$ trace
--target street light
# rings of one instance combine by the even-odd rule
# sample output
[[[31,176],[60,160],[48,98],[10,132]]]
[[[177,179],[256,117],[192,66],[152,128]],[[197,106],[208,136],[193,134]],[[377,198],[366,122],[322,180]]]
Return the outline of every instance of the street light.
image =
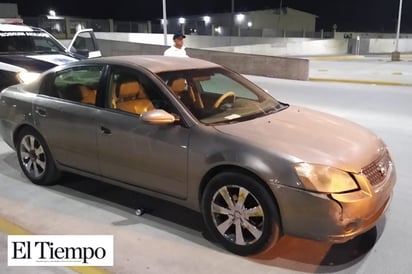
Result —
[[[167,45],[167,26],[166,5],[166,0],[162,0],[163,10],[163,21],[162,25],[163,24],[164,40],[164,45]]]
[[[185,27],[186,19],[182,17],[181,16],[178,20],[179,23],[181,27],[181,33],[183,34],[185,33],[184,29],[185,31]]]
[[[181,17],[178,19],[179,24],[185,24],[186,20],[185,18]]]
[[[61,16],[59,16],[57,15],[55,10],[51,9],[50,8],[49,13],[50,14],[46,15],[47,19],[52,20],[61,20],[65,18]]]
[[[203,16],[203,20],[205,24],[205,28],[206,34],[208,33],[207,28],[208,30],[208,26],[211,22],[211,17],[206,15],[207,16]],[[210,30],[211,35],[213,36],[214,34],[214,26],[212,23]]]
[[[245,18],[245,15],[243,14],[237,14],[236,16],[236,20],[238,24],[238,36],[240,36],[242,21],[243,22]]]
[[[400,30],[402,11],[402,0],[400,0],[399,5],[399,9],[398,20],[396,37],[395,46],[395,50],[392,54],[392,61],[400,61],[399,43]]]
[[[231,13],[230,28],[230,34],[229,34],[230,36],[233,35],[233,26],[234,16],[235,4],[235,0],[231,0]]]
[[[283,1],[281,0],[279,6],[279,13],[277,25],[277,32],[279,32],[280,28],[280,23],[282,12]]]
[[[203,19],[205,23],[205,25],[208,25],[211,21],[211,17],[209,16],[204,16]]]

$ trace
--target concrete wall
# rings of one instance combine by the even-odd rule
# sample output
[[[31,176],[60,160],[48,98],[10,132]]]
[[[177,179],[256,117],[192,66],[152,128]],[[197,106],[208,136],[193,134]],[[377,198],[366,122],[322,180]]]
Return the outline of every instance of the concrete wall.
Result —
[[[289,56],[296,55],[300,56],[307,55],[322,55],[347,54],[348,48],[348,39],[342,39],[337,40],[331,39],[324,39],[324,40],[309,38],[286,38],[252,37],[214,36],[206,36],[186,35],[185,44],[188,48],[198,48],[211,50],[232,52],[237,53],[254,54],[276,56]],[[164,45],[164,38],[163,34],[133,33],[123,33],[95,32],[97,39],[120,41],[124,41],[136,43],[159,45]],[[167,37],[167,44],[170,45],[173,43],[171,33]]]
[[[286,41],[297,42],[313,40],[308,38],[287,38],[253,37],[220,36],[207,36],[187,35],[185,41],[185,45],[190,48],[210,48],[230,46],[263,44],[282,43]],[[164,45],[164,34],[135,33],[124,33],[102,32],[95,32],[97,38],[106,40],[121,41],[158,45]],[[169,45],[173,44],[172,38],[173,34],[167,34],[167,44]]]
[[[354,39],[347,39],[342,38],[334,39],[292,38],[275,38],[253,37],[234,37],[212,36],[202,36],[188,35],[185,41],[185,45],[189,48],[199,48],[217,51],[223,51],[235,53],[254,54],[276,56],[302,56],[325,55],[364,54],[389,53],[394,51],[395,39],[390,39],[360,38],[360,40]],[[164,45],[164,34],[130,33],[95,32],[98,39],[158,45]],[[399,40],[399,49],[401,53],[412,53],[412,38],[404,38]],[[172,45],[172,35],[167,35],[167,45]]]
[[[278,39],[276,43],[255,45],[235,46],[214,48],[214,50],[250,54],[254,54],[276,56],[300,56],[323,55],[343,55],[348,53],[348,40],[341,39],[341,40],[332,39],[322,40],[290,39],[284,38],[286,39]]]
[[[279,78],[299,80],[307,80],[309,75],[309,61],[305,59],[291,58],[270,56],[246,54],[223,52],[199,49],[187,49],[188,55],[191,57],[207,60],[223,65],[243,74],[255,75]],[[104,56],[129,55],[138,55],[142,54],[157,55],[162,55],[167,46],[155,45],[108,40],[98,39],[99,46]]]
[[[370,39],[369,49],[369,53],[384,53],[391,52],[395,50],[395,39]],[[400,52],[412,52],[412,39],[399,39],[399,45],[398,47]]]

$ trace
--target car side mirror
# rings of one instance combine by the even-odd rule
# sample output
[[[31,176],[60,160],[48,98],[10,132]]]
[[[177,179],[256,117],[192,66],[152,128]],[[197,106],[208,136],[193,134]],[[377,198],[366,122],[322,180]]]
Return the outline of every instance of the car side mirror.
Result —
[[[87,49],[76,49],[74,53],[76,53],[83,56],[87,58],[89,58],[89,50]]]
[[[156,125],[165,125],[172,124],[181,120],[177,117],[169,113],[162,109],[154,109],[156,110],[151,110],[142,114],[141,117],[142,120],[148,123]]]
[[[96,38],[94,33],[92,29],[83,29],[81,30],[77,31],[72,40],[67,48],[70,52],[78,54],[83,56],[87,58],[92,58],[101,57],[102,55],[98,47],[97,39]]]

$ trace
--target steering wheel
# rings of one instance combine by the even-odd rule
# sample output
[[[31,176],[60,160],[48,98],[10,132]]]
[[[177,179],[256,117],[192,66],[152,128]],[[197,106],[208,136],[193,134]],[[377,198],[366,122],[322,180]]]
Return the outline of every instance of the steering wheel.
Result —
[[[236,96],[234,92],[232,91],[228,91],[219,97],[216,101],[213,106],[214,109],[216,109],[220,108],[222,104],[227,98],[232,97],[232,104],[235,100]]]

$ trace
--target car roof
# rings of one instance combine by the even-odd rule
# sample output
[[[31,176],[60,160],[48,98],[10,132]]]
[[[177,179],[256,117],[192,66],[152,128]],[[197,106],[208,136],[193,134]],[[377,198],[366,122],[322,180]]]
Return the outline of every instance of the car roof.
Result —
[[[220,65],[207,61],[199,59],[193,58],[177,57],[173,57],[158,55],[131,55],[127,56],[118,56],[102,57],[94,59],[90,59],[84,62],[105,63],[115,65],[141,66],[149,70],[154,73],[157,73],[170,71],[181,70],[200,69],[221,67]]]
[[[35,31],[39,31],[40,29],[32,27],[25,25],[7,24],[0,24],[0,31],[11,32],[18,32],[23,31],[28,32]]]

